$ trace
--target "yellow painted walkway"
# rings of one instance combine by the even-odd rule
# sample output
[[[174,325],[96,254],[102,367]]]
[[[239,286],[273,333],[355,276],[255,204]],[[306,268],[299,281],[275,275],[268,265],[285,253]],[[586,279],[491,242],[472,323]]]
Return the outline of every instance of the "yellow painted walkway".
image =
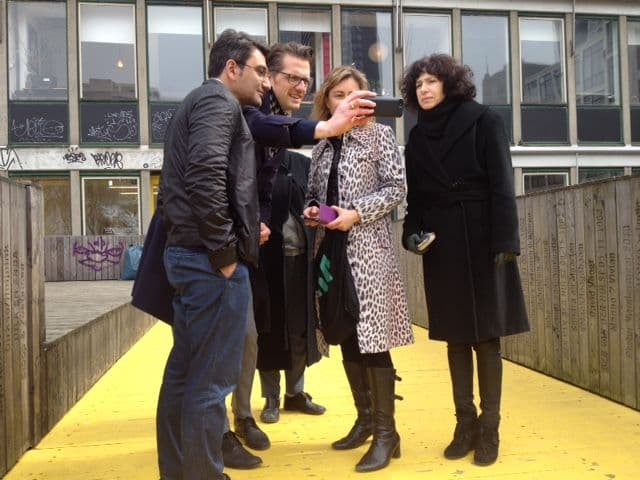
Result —
[[[353,467],[367,447],[345,452],[332,451],[328,445],[348,430],[354,417],[347,384],[341,366],[339,349],[307,372],[307,390],[329,410],[324,416],[313,417],[283,412],[279,424],[263,426],[273,442],[271,449],[259,453],[265,462],[261,468],[249,471],[227,470],[233,480],[256,479],[360,479],[483,479],[640,480],[640,413],[527,369],[505,362],[501,456],[495,466],[477,467],[471,463],[471,455],[458,461],[446,461],[441,453],[449,439],[454,425],[444,344],[427,340],[426,331],[416,327],[417,345],[394,350],[393,357],[403,382],[399,383],[398,393],[406,398],[397,404],[397,422],[402,441],[402,457],[380,472],[365,474],[354,473]],[[159,323],[127,354],[120,360],[35,449],[29,451],[5,478],[9,480],[157,480],[154,426],[155,405],[162,371],[171,340],[169,328]],[[254,388],[253,405],[256,419],[262,405],[257,381]]]

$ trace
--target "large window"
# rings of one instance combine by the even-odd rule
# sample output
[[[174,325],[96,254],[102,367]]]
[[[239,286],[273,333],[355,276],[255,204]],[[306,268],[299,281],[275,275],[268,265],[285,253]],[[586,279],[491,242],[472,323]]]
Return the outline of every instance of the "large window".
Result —
[[[9,104],[9,139],[12,144],[66,143],[68,139],[67,45],[66,4],[58,2],[23,2],[9,1],[8,6],[8,54]]]
[[[332,68],[331,25],[331,10],[280,8],[278,12],[279,38],[280,42],[294,41],[314,48],[314,61],[311,67],[311,76],[314,80],[314,84],[308,90],[305,100],[310,101],[318,85],[322,83]]]
[[[83,177],[82,182],[83,216],[83,235],[135,235],[140,234],[139,182],[137,177]]]
[[[524,193],[527,194],[567,186],[569,182],[569,173],[565,171],[541,170],[531,169],[523,172]]]
[[[469,66],[473,72],[477,91],[477,101],[486,105],[491,105],[502,117],[509,133],[512,129],[510,66],[509,33],[508,16],[464,14],[462,18],[462,54],[463,63]]]
[[[214,9],[214,25],[216,38],[225,30],[229,28],[245,32],[250,35],[256,40],[268,45],[267,12],[265,8],[227,7],[216,6]]]
[[[44,220],[44,235],[71,235],[71,213],[70,182],[69,177],[57,175],[53,176],[16,176],[12,175],[12,179],[23,181],[28,181],[41,187],[43,192]]]
[[[523,18],[520,22],[521,83],[522,95],[522,142],[568,143],[568,120],[566,102],[566,89],[564,43],[564,20],[551,18]]]
[[[603,168],[595,167],[580,167],[578,170],[579,183],[601,180],[625,175],[624,174],[624,168],[622,167]]]
[[[584,142],[621,142],[620,80],[619,71],[618,26],[617,21],[609,19],[577,18],[576,24],[575,62],[576,68],[576,95],[578,122],[578,140]]]
[[[433,14],[404,13],[404,62],[407,67],[416,60],[434,53],[440,53],[451,54],[451,21],[449,15]]]
[[[202,7],[196,6],[168,6],[154,5],[148,7],[147,13],[148,23],[148,64],[151,143],[162,143],[169,122],[179,103],[190,91],[204,80],[204,57]]]
[[[393,50],[391,20],[391,13],[367,10],[353,10],[344,8],[342,12],[342,63],[346,65],[352,64],[357,68],[365,73],[370,84],[370,89],[381,95],[394,95],[393,68]]]
[[[403,17],[404,39],[403,53],[405,66],[407,67],[420,58],[436,53],[451,54],[451,20],[449,15],[437,14],[405,13]],[[417,114],[412,110],[406,109],[403,116],[405,137],[405,144],[408,139],[410,131],[417,122]]]
[[[81,82],[81,98],[85,100],[133,100],[137,98],[136,79],[135,20],[134,5],[116,5],[80,3],[79,9],[80,62]]]
[[[640,20],[628,22],[628,46],[629,68],[630,101],[631,105],[631,112],[632,142],[640,142]]]

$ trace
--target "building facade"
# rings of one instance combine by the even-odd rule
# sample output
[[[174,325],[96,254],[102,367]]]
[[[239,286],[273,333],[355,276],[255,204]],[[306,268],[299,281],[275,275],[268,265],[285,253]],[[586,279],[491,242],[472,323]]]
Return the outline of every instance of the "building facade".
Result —
[[[373,90],[383,95],[399,95],[399,82],[404,68],[419,57],[437,52],[451,53],[473,69],[479,100],[500,112],[511,135],[515,184],[518,193],[616,175],[640,173],[640,2],[636,0],[411,0],[282,1],[138,0],[2,0],[0,4],[0,63],[6,72],[0,79],[0,173],[41,184],[45,195],[45,231],[50,235],[142,234],[153,212],[162,159],[162,141],[168,122],[183,96],[205,79],[208,48],[219,33],[229,27],[247,32],[267,43],[293,40],[313,46],[316,53],[312,71],[314,82],[300,115],[308,114],[315,89],[334,66],[351,63],[366,73]],[[416,116],[408,112],[399,120],[380,119],[394,127],[399,143],[403,145]]]

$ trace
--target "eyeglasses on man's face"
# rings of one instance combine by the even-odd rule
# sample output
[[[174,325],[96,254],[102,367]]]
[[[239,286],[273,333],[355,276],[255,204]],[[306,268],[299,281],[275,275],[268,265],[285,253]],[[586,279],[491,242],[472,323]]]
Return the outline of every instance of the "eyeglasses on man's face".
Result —
[[[243,67],[248,67],[254,70],[258,76],[262,79],[264,79],[269,73],[269,71],[267,67],[262,65],[254,66],[247,64],[243,63],[239,63],[237,64]]]
[[[313,79],[306,77],[302,77],[294,74],[290,74],[285,72],[276,70],[272,70],[271,73],[280,73],[286,77],[289,84],[294,87],[298,86],[302,82],[307,89],[311,88],[313,84]]]

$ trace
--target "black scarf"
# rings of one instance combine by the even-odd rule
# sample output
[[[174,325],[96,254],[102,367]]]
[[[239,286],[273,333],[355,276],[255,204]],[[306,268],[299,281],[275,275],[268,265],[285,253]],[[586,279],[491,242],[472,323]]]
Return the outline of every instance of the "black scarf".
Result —
[[[274,115],[287,115],[283,110],[279,103],[275,94],[273,90],[269,90],[268,96],[270,107],[270,113]],[[273,158],[283,148],[279,147],[267,147],[266,149],[268,158]]]
[[[445,98],[442,102],[435,107],[429,110],[420,109],[418,115],[418,123],[421,129],[428,138],[442,138],[449,120],[454,112],[461,103],[460,99],[452,98]]]

